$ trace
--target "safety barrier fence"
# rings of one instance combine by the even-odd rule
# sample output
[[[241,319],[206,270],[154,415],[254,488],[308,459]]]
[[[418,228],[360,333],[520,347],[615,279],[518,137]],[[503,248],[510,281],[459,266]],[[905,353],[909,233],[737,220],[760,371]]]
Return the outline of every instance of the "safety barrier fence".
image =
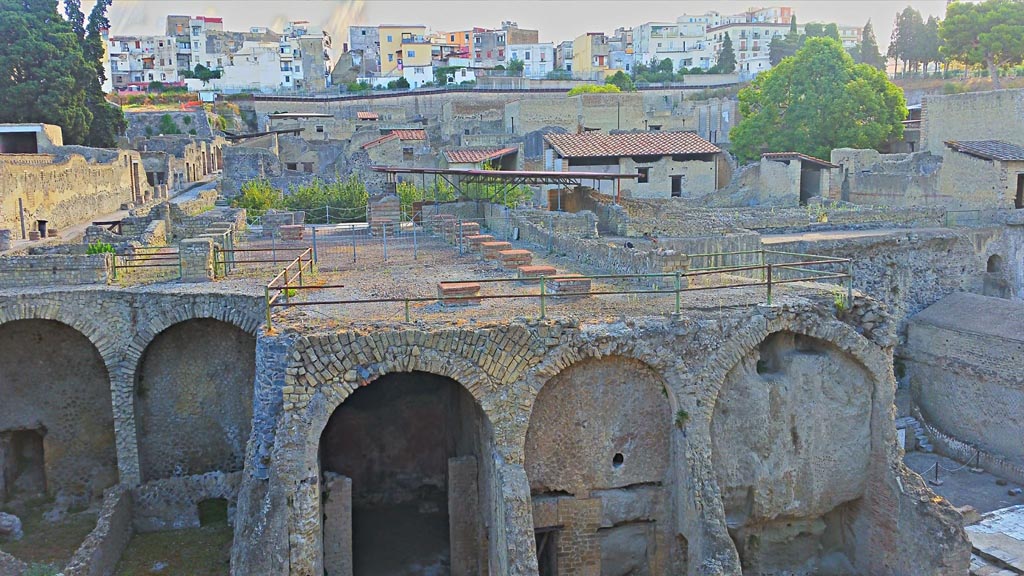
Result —
[[[151,272],[145,276],[158,276],[162,279],[177,279],[181,277],[182,265],[178,246],[169,245],[167,246],[135,246],[130,253],[113,256],[112,273],[113,279],[122,281],[131,280],[134,272]]]
[[[764,287],[764,303],[771,306],[777,286],[802,282],[838,282],[845,285],[845,291],[836,292],[837,298],[848,304],[852,298],[852,260],[781,251],[762,250],[721,254],[699,254],[692,257],[707,258],[729,255],[754,255],[760,258],[760,264],[709,267],[654,274],[605,274],[591,275],[573,274],[542,276],[529,279],[537,284],[536,289],[524,284],[524,278],[466,278],[440,281],[439,286],[472,285],[491,288],[489,292],[462,296],[455,295],[415,296],[384,298],[329,298],[321,300],[297,299],[300,294],[326,293],[332,295],[345,288],[342,284],[303,284],[301,273],[303,264],[300,258],[292,262],[266,286],[266,317],[268,327],[273,328],[273,309],[304,306],[353,306],[371,304],[402,304],[405,322],[412,321],[412,304],[437,303],[448,305],[476,303],[484,301],[536,301],[539,319],[547,318],[548,304],[578,301],[583,298],[607,296],[673,296],[672,303],[664,312],[679,316],[685,292]],[[595,281],[602,282],[596,289],[584,291],[552,290],[552,286],[565,281],[577,287],[581,281],[588,283]],[[574,312],[587,310],[587,305],[574,306]],[[654,309],[645,307],[645,316]]]

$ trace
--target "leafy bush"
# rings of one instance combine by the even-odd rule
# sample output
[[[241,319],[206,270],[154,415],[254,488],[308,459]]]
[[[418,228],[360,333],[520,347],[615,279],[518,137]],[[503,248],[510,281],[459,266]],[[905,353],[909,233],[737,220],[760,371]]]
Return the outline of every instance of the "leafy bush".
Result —
[[[567,94],[567,96],[573,96],[581,94],[596,93],[620,93],[621,91],[618,86],[611,84],[600,85],[590,84],[584,84],[572,88]]]
[[[629,92],[633,92],[637,90],[631,78],[621,70],[620,70],[605,80],[606,85],[614,85],[622,91]]]
[[[97,240],[89,245],[86,252],[88,255],[92,255],[110,253],[116,253],[115,248],[109,243]]]
[[[391,81],[387,84],[388,89],[406,89],[410,88],[410,83],[403,77],[401,77],[396,80]]]
[[[412,205],[414,202],[429,201],[447,202],[455,200],[454,188],[442,180],[434,186],[424,188],[420,188],[411,182],[399,182],[397,188],[397,192],[400,199],[402,211],[406,214],[412,214]]]
[[[249,216],[260,216],[268,210],[279,206],[281,202],[281,192],[273,187],[268,180],[262,179],[246,181],[241,188],[241,195],[233,200],[232,206],[246,209]]]
[[[183,121],[186,126],[191,125],[191,124],[193,120],[191,116],[186,115],[183,119]]]
[[[160,119],[159,128],[160,133],[166,135],[177,134],[181,134],[180,130],[170,114],[163,114]]]
[[[363,82],[351,82],[346,85],[346,90],[349,92],[357,92],[368,91],[371,89],[371,85],[365,81]]]

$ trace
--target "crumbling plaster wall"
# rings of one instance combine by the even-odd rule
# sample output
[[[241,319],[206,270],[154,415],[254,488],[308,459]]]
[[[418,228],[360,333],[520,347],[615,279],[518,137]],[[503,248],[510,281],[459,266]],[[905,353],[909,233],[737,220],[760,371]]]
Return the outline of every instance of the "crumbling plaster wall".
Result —
[[[530,416],[544,385],[566,369],[588,359],[619,355],[645,364],[664,381],[671,415],[688,414],[671,432],[676,451],[667,473],[674,481],[675,531],[686,540],[689,573],[740,574],[739,557],[729,535],[712,457],[712,414],[730,369],[771,334],[786,331],[824,341],[855,360],[869,379],[870,418],[868,470],[855,480],[865,485],[855,520],[856,549],[849,553],[859,572],[866,574],[944,574],[967,570],[969,547],[957,514],[943,501],[934,501],[918,476],[908,472],[900,461],[891,416],[894,386],[892,372],[893,325],[875,323],[864,337],[856,329],[868,315],[883,315],[873,303],[857,298],[845,323],[832,318],[830,301],[757,309],[692,312],[677,321],[653,318],[609,324],[582,325],[569,322],[516,323],[492,327],[419,329],[380,326],[324,333],[290,330],[258,336],[256,417],[241,488],[232,559],[232,573],[318,573],[322,568],[318,436],[332,413],[357,387],[371,383],[382,374],[420,370],[452,378],[466,388],[493,424],[496,463],[492,478],[497,491],[498,512],[489,530],[490,574],[536,574],[533,516],[525,454]],[[565,528],[584,536],[601,524],[593,504],[580,503],[569,516],[580,521]],[[824,396],[821,402],[802,405],[804,410],[825,420],[839,400]]]
[[[1000,140],[1024,147],[1024,89],[1012,89],[937,96],[925,96],[922,100],[922,149],[938,154],[945,149],[944,142],[952,140]]]

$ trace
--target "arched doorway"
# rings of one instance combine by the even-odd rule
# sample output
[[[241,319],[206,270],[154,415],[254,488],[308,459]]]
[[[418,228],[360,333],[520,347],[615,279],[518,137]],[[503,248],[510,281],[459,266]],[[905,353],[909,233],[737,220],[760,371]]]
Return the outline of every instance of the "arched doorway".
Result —
[[[61,494],[81,503],[101,496],[102,490],[118,482],[110,382],[104,361],[91,341],[80,332],[60,322],[48,320],[17,320],[0,325],[0,502],[24,496]]]
[[[855,574],[856,537],[853,530],[865,488],[871,451],[872,377],[858,360],[826,341],[786,331],[771,334],[747,354],[727,373],[715,405],[711,423],[712,464],[724,507],[728,529],[739,554],[744,573],[773,573],[826,575]]]
[[[486,416],[469,393],[453,379],[422,372],[388,374],[351,394],[332,414],[320,438],[320,462],[323,479],[323,518],[324,568],[327,575],[352,573],[356,576],[408,576],[430,574],[467,576],[486,572],[487,552],[485,529],[494,497],[489,479],[493,478],[492,435]]]
[[[600,565],[600,574],[666,575],[686,573],[685,540],[676,536],[672,500],[672,439],[673,423],[668,390],[661,376],[641,361],[615,356],[581,361],[558,374],[544,385],[534,403],[525,444],[525,466],[530,486],[540,576],[571,573],[575,565]]]
[[[236,471],[242,469],[246,445],[251,428],[255,371],[255,337],[230,323],[211,319],[192,319],[173,325],[156,336],[143,353],[135,376],[135,408],[142,481],[216,471]]]

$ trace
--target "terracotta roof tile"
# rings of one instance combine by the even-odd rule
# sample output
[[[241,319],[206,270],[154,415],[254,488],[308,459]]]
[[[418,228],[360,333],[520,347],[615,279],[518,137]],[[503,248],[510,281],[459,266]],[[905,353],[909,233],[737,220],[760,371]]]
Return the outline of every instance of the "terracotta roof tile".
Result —
[[[682,131],[668,131],[664,132],[639,132],[616,134],[593,132],[577,134],[548,134],[544,138],[562,158],[589,157],[655,156],[695,154],[713,154],[721,152],[719,148],[694,132]]]
[[[365,150],[376,146],[385,142],[399,138],[395,133],[391,133],[364,144],[361,148]]]
[[[945,142],[946,146],[957,151],[984,159],[1000,161],[1024,161],[1024,148],[1005,142],[994,140],[984,140],[982,141],[949,141]]]
[[[493,148],[487,149],[465,149],[445,150],[444,154],[448,163],[477,163],[501,157],[518,151],[517,147],[510,147],[506,148],[498,149]]]
[[[368,111],[357,111],[357,120],[378,120],[379,116],[377,113]]]
[[[840,167],[828,161],[800,153],[794,152],[779,152],[777,153],[766,153],[762,154],[762,157],[770,160],[790,160],[797,159],[826,168],[837,168]]]
[[[392,131],[391,134],[396,134],[402,141],[411,140],[427,140],[427,136],[425,130],[419,129],[398,129]]]

